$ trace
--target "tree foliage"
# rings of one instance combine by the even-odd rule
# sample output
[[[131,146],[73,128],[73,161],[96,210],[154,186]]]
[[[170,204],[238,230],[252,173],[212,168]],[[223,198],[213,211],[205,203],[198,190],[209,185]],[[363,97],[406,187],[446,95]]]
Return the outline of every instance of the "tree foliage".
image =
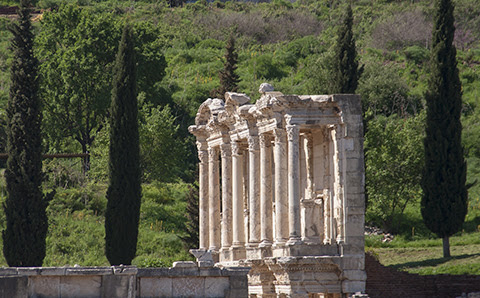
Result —
[[[368,130],[365,135],[366,190],[368,198],[367,213],[367,220],[382,227],[389,232],[398,232],[401,221],[401,216],[408,204],[419,202],[422,192],[418,182],[421,178],[422,168],[424,163],[422,141],[424,134],[424,128],[425,112],[420,114],[403,118],[396,115],[387,116],[381,115],[374,117],[369,121]]]
[[[42,180],[41,123],[41,106],[38,94],[38,85],[37,72],[38,62],[33,53],[33,43],[34,37],[30,20],[29,0],[21,0],[19,13],[19,22],[11,26],[11,32],[13,33],[12,46],[14,57],[11,68],[11,84],[7,112],[8,121],[7,128],[7,147],[8,157],[5,175],[7,186],[7,197],[4,207],[6,218],[6,228],[3,232],[3,252],[9,266],[41,266],[46,252],[46,236],[48,228],[48,222],[46,213],[47,201],[44,196],[41,187]]]
[[[456,50],[453,44],[454,30],[453,5],[450,0],[437,0],[436,5],[436,11],[433,31],[430,75],[428,83],[429,87],[425,96],[427,104],[426,136],[424,140],[425,156],[425,165],[421,183],[424,194],[421,204],[421,212],[426,226],[434,233],[443,238],[444,246],[444,257],[450,257],[448,238],[460,229],[464,221],[467,211],[466,164],[464,159],[461,138],[462,127],[460,120],[462,105],[461,86],[456,58]]]
[[[103,127],[110,103],[111,81],[111,72],[113,68],[115,55],[120,38],[120,22],[112,13],[98,14],[89,9],[66,5],[55,11],[45,13],[42,22],[42,27],[38,42],[38,55],[42,60],[40,71],[42,80],[41,84],[42,96],[45,106],[45,129],[50,150],[65,150],[64,142],[72,138],[78,142],[83,153],[89,151],[99,130]],[[155,26],[148,22],[133,24],[134,36],[138,66],[138,89],[148,101],[157,102],[163,101],[158,96],[161,92],[158,82],[164,77],[166,64],[159,38],[161,34]]]
[[[141,175],[140,168],[138,120],[137,116],[138,112],[136,82],[136,70],[132,32],[130,26],[126,25],[123,32],[115,64],[112,97],[110,129],[110,147],[109,176],[110,180],[107,192],[107,208],[105,218],[105,225],[106,255],[111,265],[130,265],[136,253],[141,197]]]
[[[231,34],[227,41],[226,47],[224,69],[219,72],[220,86],[216,89],[211,92],[212,96],[222,99],[224,98],[226,92],[236,92],[238,88],[239,77],[236,73],[238,56],[235,49],[235,40],[233,34]]]
[[[38,39],[38,55],[42,60],[40,71],[42,80],[41,85],[41,94],[45,108],[45,132],[48,137],[49,145],[57,150],[61,149],[61,140],[71,137],[80,144],[82,152],[87,153],[94,140],[96,132],[100,129],[107,111],[110,102],[111,82],[111,72],[113,65],[113,59],[119,38],[119,29],[111,15],[95,15],[72,5],[62,6],[57,12],[45,13],[42,22],[42,29]]]
[[[358,85],[358,81],[362,71],[362,69],[358,67],[358,62],[356,58],[356,47],[352,29],[353,23],[353,15],[351,5],[348,5],[344,17],[343,24],[339,27],[338,32],[337,39],[334,50],[335,54],[333,74],[332,81],[333,79],[333,85],[330,93],[347,93],[354,94]]]

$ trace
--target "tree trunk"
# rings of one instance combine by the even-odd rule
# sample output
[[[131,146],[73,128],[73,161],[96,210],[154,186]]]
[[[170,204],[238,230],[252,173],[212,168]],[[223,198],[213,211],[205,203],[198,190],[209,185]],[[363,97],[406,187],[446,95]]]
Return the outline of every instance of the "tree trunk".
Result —
[[[451,257],[450,252],[449,237],[447,236],[446,235],[443,239],[443,256],[444,258],[448,258]]]

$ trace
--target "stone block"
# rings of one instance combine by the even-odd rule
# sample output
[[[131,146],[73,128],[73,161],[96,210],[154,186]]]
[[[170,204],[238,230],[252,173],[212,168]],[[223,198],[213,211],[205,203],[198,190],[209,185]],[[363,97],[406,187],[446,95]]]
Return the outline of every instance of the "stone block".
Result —
[[[62,276],[60,279],[60,297],[101,297],[101,287],[102,283],[101,280],[101,276],[79,276]]]
[[[31,276],[40,275],[40,273],[42,269],[42,267],[17,267],[17,269],[18,275],[27,276]]]
[[[28,293],[29,297],[60,297],[60,282],[61,276],[31,276],[29,278]]]
[[[205,297],[205,277],[199,277],[195,278],[191,277],[178,277],[176,278],[172,278],[172,297]]]
[[[222,271],[220,268],[216,267],[211,267],[213,268],[201,268],[199,271],[199,276],[222,276]]]
[[[346,294],[349,293],[354,293],[361,292],[365,291],[366,283],[365,281],[350,281],[346,280],[342,282],[342,292]]]
[[[28,277],[24,276],[8,276],[6,277],[0,277],[0,297],[19,298],[28,297]]]
[[[225,296],[225,292],[229,290],[230,286],[229,279],[228,277],[206,277],[205,280],[205,294],[204,292],[205,297],[223,297]]]
[[[65,275],[108,275],[113,274],[113,268],[111,267],[68,267],[67,266]]]
[[[161,278],[159,277],[155,278],[149,277],[144,277],[139,279],[139,286],[138,293],[141,298],[150,297],[172,297],[172,278],[168,277]]]
[[[131,275],[103,275],[102,278],[102,297],[122,298],[125,297],[134,297],[136,291],[135,287],[136,283],[135,280],[135,276]]]
[[[250,267],[228,267],[222,269],[222,276],[232,276],[247,277],[247,275],[251,269]]]
[[[113,268],[113,273],[116,275],[136,275],[138,272],[138,268],[135,266],[112,266]]]
[[[230,276],[229,279],[230,284],[230,288],[235,289],[249,288],[248,287],[248,281],[247,276],[241,277],[243,276]]]
[[[345,270],[364,270],[365,266],[365,260],[363,256],[359,255],[359,256],[347,256],[342,258],[342,268]]]
[[[351,158],[347,158],[346,161],[346,169],[347,173],[351,173],[355,175],[362,175],[362,174],[364,171],[364,164],[363,159],[357,158],[358,157],[355,157]]]
[[[139,268],[138,271],[137,276],[140,277],[146,277],[165,276],[169,276],[170,274],[170,268]]]
[[[365,271],[361,270],[343,270],[342,275],[343,278],[350,281],[366,281],[367,276]]]
[[[172,267],[175,268],[197,268],[197,266],[195,262],[191,261],[176,261],[175,263],[174,261]]]
[[[40,271],[39,270],[39,275],[46,276],[61,276],[66,275],[66,268],[68,267],[42,267]]]
[[[18,272],[16,267],[1,267],[0,270],[0,276],[5,276],[18,275]]]

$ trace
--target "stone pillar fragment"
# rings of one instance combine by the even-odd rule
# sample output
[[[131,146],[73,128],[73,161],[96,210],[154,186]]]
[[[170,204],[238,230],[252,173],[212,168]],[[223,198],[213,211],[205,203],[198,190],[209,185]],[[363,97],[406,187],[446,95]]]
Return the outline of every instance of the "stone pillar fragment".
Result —
[[[261,230],[261,240],[260,247],[267,247],[272,245],[273,235],[272,224],[272,186],[271,163],[271,148],[272,150],[270,136],[263,133],[260,137],[260,174],[261,178],[260,191],[260,202],[261,224],[260,222]]]
[[[218,148],[213,148],[208,148],[209,164],[209,223],[211,223],[209,227],[209,249],[211,250],[218,251],[220,247],[220,227],[218,223],[220,223],[220,208],[219,185],[219,155]]]
[[[299,180],[299,127],[296,125],[287,125],[288,147],[288,207],[289,229],[289,240],[287,244],[292,245],[299,244],[301,235],[300,230],[300,203]]]
[[[209,184],[209,170],[208,155],[207,146],[206,142],[197,141],[197,144],[199,161],[199,249],[208,249],[209,243],[209,225],[208,218]]]
[[[260,202],[259,197],[260,187],[259,156],[259,136],[251,136],[248,138],[249,166],[249,228],[249,246],[256,246],[260,240]]]
[[[286,144],[286,134],[284,130],[280,129],[274,129],[275,141],[274,155],[275,171],[275,235],[275,245],[284,245],[288,237],[288,212],[287,205],[288,207],[287,194],[287,175]]]
[[[221,243],[222,249],[227,249],[231,246],[232,242],[232,164],[231,147],[229,143],[221,144],[221,154],[222,176],[222,220]]]

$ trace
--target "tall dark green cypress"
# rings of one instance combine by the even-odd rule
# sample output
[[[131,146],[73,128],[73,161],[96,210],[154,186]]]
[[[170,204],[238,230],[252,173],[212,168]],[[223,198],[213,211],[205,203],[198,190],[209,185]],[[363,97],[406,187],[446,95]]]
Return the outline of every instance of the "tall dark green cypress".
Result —
[[[444,257],[450,257],[449,238],[462,227],[467,211],[466,164],[461,143],[462,126],[460,120],[462,103],[461,92],[461,86],[456,58],[456,50],[453,42],[455,27],[454,29],[453,5],[450,0],[437,0],[433,32],[430,72],[427,91],[425,95],[427,105],[426,136],[424,141],[425,159],[425,165],[421,183],[424,192],[421,204],[421,211],[424,222],[429,229],[443,239],[443,251]]]
[[[334,49],[335,53],[335,59],[333,65],[333,79],[330,93],[345,94],[354,94],[358,85],[358,81],[363,68],[359,68],[357,59],[356,58],[356,48],[355,41],[352,30],[353,22],[353,15],[351,5],[348,5],[345,14],[342,25],[338,28],[337,39]]]
[[[239,76],[235,72],[237,68],[237,64],[238,56],[235,49],[235,40],[233,34],[231,34],[227,41],[226,47],[224,69],[219,72],[220,85],[219,88],[212,90],[211,95],[221,99],[224,99],[225,92],[236,92],[238,88]]]
[[[114,73],[111,108],[109,162],[109,186],[107,192],[107,207],[105,221],[106,256],[111,265],[130,265],[136,253],[140,207],[141,203],[141,173],[139,163],[139,143],[137,95],[136,86],[136,70],[132,32],[130,25],[125,25],[118,51]]]
[[[48,221],[46,213],[47,201],[43,194],[41,186],[42,181],[41,122],[41,104],[38,96],[37,61],[33,54],[33,36],[30,16],[29,1],[21,0],[19,13],[19,21],[9,29],[13,34],[12,44],[13,58],[11,69],[11,81],[10,94],[7,109],[7,149],[8,157],[5,175],[7,187],[7,196],[4,208],[6,219],[6,228],[3,232],[3,250],[5,258],[9,266],[41,266],[46,252],[46,236],[48,228]]]
[[[186,220],[185,226],[187,235],[181,238],[183,241],[186,248],[190,249],[197,248],[199,243],[199,188],[197,184],[195,184],[189,187],[189,194],[187,195]]]

